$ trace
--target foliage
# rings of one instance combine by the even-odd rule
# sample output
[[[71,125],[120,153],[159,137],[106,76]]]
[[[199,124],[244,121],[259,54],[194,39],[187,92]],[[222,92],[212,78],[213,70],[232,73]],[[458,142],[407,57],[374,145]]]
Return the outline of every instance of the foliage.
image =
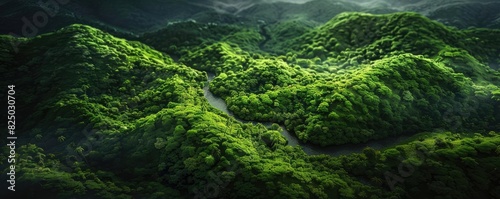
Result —
[[[271,54],[261,52],[262,38],[258,30],[234,25],[221,25],[186,22],[171,25],[163,30],[142,36],[140,40],[174,56],[178,61],[141,43],[118,38],[88,26],[75,24],[54,32],[31,38],[0,37],[0,85],[11,84],[16,79],[16,108],[19,126],[16,130],[23,139],[18,149],[18,184],[25,187],[21,197],[82,198],[406,198],[413,196],[420,198],[498,198],[499,135],[500,101],[500,75],[494,66],[498,61],[498,31],[479,29],[462,31],[450,28],[413,13],[401,13],[389,15],[372,15],[357,13],[344,13],[318,28],[310,30],[307,24],[296,24],[292,21],[268,25],[271,38],[264,46]],[[362,153],[338,157],[323,155],[308,155],[299,147],[289,146],[277,123],[268,128],[262,124],[240,121],[211,106],[203,96],[208,72],[216,75],[209,84],[210,90],[225,99],[229,108],[238,119],[282,123],[302,141],[320,145],[355,143],[402,134],[447,129],[456,132],[478,132],[477,134],[455,133],[422,134],[402,144],[379,151],[367,147]],[[404,177],[404,183],[393,187],[385,181],[390,170]],[[1,150],[2,166],[6,165],[9,150],[5,147]],[[19,43],[17,52],[12,48],[11,43]],[[413,164],[413,170],[400,171]],[[286,30],[298,31],[287,35]],[[287,38],[283,41],[272,35]],[[393,174],[389,179],[398,181]]]
[[[500,176],[495,170],[500,164],[500,159],[496,150],[500,143],[500,134],[493,132],[486,134],[460,134],[448,132],[424,133],[413,136],[414,140],[383,151],[375,151],[376,157],[367,163],[368,156],[364,154],[359,154],[341,157],[341,161],[346,171],[354,173],[364,179],[389,179],[382,182],[378,180],[369,182],[372,184],[378,184],[389,189],[403,188],[405,197],[430,198],[498,198],[498,180]],[[438,144],[437,140],[445,142],[445,146]]]
[[[20,123],[24,124],[18,129],[26,139],[18,151],[19,157],[18,183],[24,187],[23,197],[35,197],[67,198],[74,197],[105,198],[189,198],[207,195],[208,186],[217,190],[215,197],[248,198],[265,198],[270,195],[286,198],[292,197],[331,198],[345,197],[357,198],[360,191],[386,196],[379,188],[364,185],[342,172],[317,172],[301,148],[288,146],[277,128],[269,129],[261,125],[243,124],[211,107],[203,97],[202,88],[207,75],[174,61],[167,56],[139,43],[116,38],[91,27],[82,25],[72,25],[56,32],[29,39],[1,38],[1,45],[9,45],[10,41],[21,41],[18,54],[5,48],[1,53],[3,70],[6,77],[22,77],[15,85],[26,89],[17,93]],[[7,157],[8,148],[3,148],[1,157]],[[3,78],[1,85],[8,83]]]
[[[221,42],[196,50],[181,59],[182,62],[197,69],[214,72],[218,75],[210,84],[211,91],[225,99],[229,108],[237,117],[247,120],[268,121],[284,123],[289,130],[295,133],[300,140],[325,145],[362,142],[395,134],[420,132],[437,128],[460,130],[489,130],[496,129],[497,118],[492,111],[499,106],[496,100],[496,88],[500,81],[498,72],[489,67],[488,59],[494,59],[499,46],[484,44],[487,58],[476,55],[469,39],[463,40],[464,37],[472,37],[474,31],[460,31],[445,26],[414,13],[399,13],[387,15],[375,15],[359,13],[345,13],[337,16],[324,25],[284,44],[299,50],[295,53],[290,52],[280,56],[255,55]],[[484,31],[477,31],[477,35],[484,37],[492,38],[494,31]]]

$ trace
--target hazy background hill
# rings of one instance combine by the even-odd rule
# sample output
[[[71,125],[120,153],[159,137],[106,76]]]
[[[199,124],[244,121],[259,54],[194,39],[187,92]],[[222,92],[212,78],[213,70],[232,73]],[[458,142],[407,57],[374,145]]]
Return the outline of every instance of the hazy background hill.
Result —
[[[164,0],[126,1],[111,0],[107,1],[85,0],[74,0],[68,2],[57,9],[52,5],[47,6],[54,11],[55,16],[49,16],[47,25],[39,28],[38,33],[50,32],[73,23],[81,23],[103,28],[109,28],[136,33],[147,32],[159,29],[172,22],[192,19],[202,22],[235,23],[255,24],[259,20],[271,22],[294,19],[323,23],[327,21],[339,13],[347,11],[359,11],[371,13],[389,13],[399,11],[413,11],[452,26],[460,28],[477,27],[500,28],[500,2],[495,0],[466,1],[450,0],[441,0],[437,1],[425,0],[413,1],[407,0],[403,1],[389,0],[356,0],[352,1],[340,0],[297,0],[262,1],[240,0],[202,1]],[[4,24],[0,29],[0,33],[10,33],[21,34],[24,23],[23,16],[32,23],[34,14],[45,9],[39,1],[31,0],[1,0],[0,5],[0,23]]]

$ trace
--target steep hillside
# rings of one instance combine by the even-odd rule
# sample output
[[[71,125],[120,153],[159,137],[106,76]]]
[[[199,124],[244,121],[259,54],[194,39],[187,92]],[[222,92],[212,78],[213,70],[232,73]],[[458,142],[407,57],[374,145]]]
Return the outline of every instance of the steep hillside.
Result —
[[[159,31],[144,35],[140,40],[163,52],[158,51],[139,42],[122,39],[86,25],[72,25],[56,31],[31,38],[16,38],[6,35],[0,36],[0,86],[16,84],[16,129],[18,133],[16,175],[18,192],[12,193],[3,188],[0,195],[18,198],[379,198],[498,198],[499,136],[495,131],[500,130],[500,74],[496,68],[499,62],[499,31],[487,29],[455,30],[413,13],[385,15],[346,13],[313,30],[312,23],[293,20],[270,24],[259,22],[259,26],[209,24],[190,22],[174,23]],[[307,155],[300,146],[289,146],[280,125],[243,122],[237,119],[281,123],[302,141],[322,146],[359,142],[404,134],[422,133],[402,144],[379,151],[368,148],[361,154],[351,154],[335,157],[324,155]],[[210,105],[204,95],[207,78],[207,72],[215,73],[215,78],[209,83],[210,91],[224,98],[236,119]],[[10,152],[6,146],[0,150],[0,167],[3,173],[9,172],[6,158]],[[144,8],[143,2],[135,2],[133,10]],[[114,6],[111,2],[101,4],[110,9]],[[264,29],[272,38],[263,38]],[[4,122],[0,128],[7,129]]]
[[[362,154],[353,155],[343,158],[343,168],[373,185],[387,186],[391,190],[403,189],[407,192],[399,197],[407,198],[500,198],[499,187],[500,174],[496,171],[500,163],[500,134],[493,132],[486,134],[456,134],[449,132],[429,133],[414,136],[414,140],[380,152],[369,148],[365,149]],[[321,162],[326,166],[334,165],[336,164],[325,159]]]
[[[267,42],[263,44],[264,50],[268,51],[272,51],[278,54],[285,54],[289,51],[289,47],[294,41],[293,39],[303,35],[308,32],[312,29],[317,26],[317,24],[310,22],[299,20],[285,20],[287,21],[282,21],[271,24],[264,27],[268,33],[270,38]]]
[[[497,37],[498,31],[489,29],[460,31],[446,26],[414,13],[401,13],[385,15],[376,15],[360,13],[344,13],[334,18],[324,25],[296,39],[290,47],[299,51],[298,57],[311,58],[319,58],[327,64],[332,65],[354,66],[361,63],[369,63],[370,61],[399,54],[410,53],[433,58],[443,53],[457,48],[462,49],[473,55],[484,64],[498,65],[499,58],[497,45],[498,41]]]
[[[210,106],[203,96],[202,88],[206,81],[206,74],[183,65],[173,62],[171,58],[140,43],[126,41],[85,25],[73,25],[55,32],[30,39],[18,39],[8,36],[0,37],[2,49],[0,54],[2,75],[0,85],[16,84],[18,134],[16,171],[17,188],[22,192],[9,193],[21,198],[37,197],[42,198],[191,198],[209,195],[221,198],[265,198],[269,196],[288,198],[357,198],[361,192],[388,197],[393,194],[383,192],[382,188],[364,185],[344,172],[332,170],[324,171],[316,170],[314,165],[300,148],[287,146],[287,141],[280,134],[281,129],[277,124],[267,128],[261,125],[243,124]],[[7,168],[8,148],[4,147],[1,152],[2,168]],[[17,44],[17,53],[11,46],[12,42]],[[9,196],[5,188],[0,194]]]
[[[198,69],[216,72],[218,76],[211,84],[212,91],[226,99],[230,110],[239,117],[249,120],[270,121],[283,123],[303,141],[324,145],[358,142],[398,134],[420,132],[437,128],[458,130],[475,129],[498,129],[498,118],[492,110],[498,110],[498,101],[494,100],[500,81],[500,74],[487,65],[496,66],[498,59],[498,46],[491,43],[497,42],[498,31],[492,30],[461,31],[449,28],[417,14],[405,13],[386,15],[376,15],[357,13],[345,13],[336,17],[326,24],[299,37],[292,42],[283,42],[297,49],[297,55],[292,51],[278,57],[265,57],[252,55],[223,43],[215,44],[191,53],[180,61]],[[462,116],[456,119],[452,114]]]
[[[172,24],[163,29],[154,32],[142,34],[139,40],[149,45],[162,52],[164,52],[179,58],[200,47],[212,44],[220,41],[224,41],[240,47],[248,51],[260,51],[258,45],[263,39],[257,28],[251,28],[241,25],[232,25],[212,23],[200,23],[193,21],[188,21],[186,22],[180,22]]]

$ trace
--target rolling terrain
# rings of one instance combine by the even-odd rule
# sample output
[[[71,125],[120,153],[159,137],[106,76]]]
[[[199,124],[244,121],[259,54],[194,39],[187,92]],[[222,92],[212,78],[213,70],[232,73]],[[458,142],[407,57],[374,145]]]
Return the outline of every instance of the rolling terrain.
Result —
[[[354,12],[341,13],[326,21],[285,18],[272,23],[267,20],[249,26],[247,19],[237,18],[236,23],[219,23],[181,20],[145,34],[135,36],[109,28],[108,24],[134,32],[127,25],[145,22],[135,30],[144,30],[163,22],[148,20],[154,12],[146,5],[137,2],[129,8],[142,17],[130,16],[119,22],[102,13],[87,14],[85,19],[102,24],[103,30],[88,25],[74,24],[51,30],[35,37],[21,38],[5,35],[0,36],[0,86],[16,84],[18,135],[17,192],[0,191],[0,195],[24,198],[335,198],[499,198],[500,134],[500,31],[495,29],[474,28],[463,30],[445,25],[416,13],[373,14]],[[399,135],[408,135],[407,141],[378,150],[367,147],[362,152],[336,156],[306,154],[300,146],[305,143],[320,147],[378,140]],[[209,74],[215,77],[208,84],[209,91],[225,100],[234,117],[212,106],[204,95]],[[290,146],[288,140],[282,136],[283,126],[301,141],[297,146]],[[0,156],[2,172],[7,173],[8,147],[3,147]],[[100,4],[88,4],[110,10],[113,1]],[[238,13],[259,12],[256,5]],[[79,9],[83,13],[86,4],[81,3]],[[293,7],[298,4],[275,2]],[[175,13],[165,14],[165,20]],[[266,126],[255,122],[271,123]]]

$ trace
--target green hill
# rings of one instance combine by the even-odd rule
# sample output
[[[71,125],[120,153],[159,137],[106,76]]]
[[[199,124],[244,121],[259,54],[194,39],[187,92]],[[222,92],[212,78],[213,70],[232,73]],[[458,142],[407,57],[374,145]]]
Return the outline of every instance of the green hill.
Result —
[[[200,23],[193,21],[186,21],[172,24],[158,31],[144,34],[138,39],[160,51],[179,58],[200,47],[212,44],[221,41],[229,42],[242,48],[248,51],[260,51],[258,45],[263,39],[262,37],[256,28],[252,28],[242,25],[234,25],[211,23]]]
[[[351,66],[394,55],[408,53],[434,58],[441,52],[449,51],[456,48],[464,50],[473,55],[483,63],[488,59],[492,65],[498,65],[499,58],[498,53],[498,40],[493,36],[498,34],[498,30],[483,30],[462,31],[451,28],[414,13],[401,13],[382,15],[376,15],[360,13],[345,13],[337,16],[324,25],[296,39],[290,47],[299,51],[299,57],[310,58],[318,57],[330,65],[338,65]],[[491,41],[480,43],[476,41]]]
[[[487,29],[458,30],[447,27],[416,14],[371,15],[356,13],[346,13],[311,31],[308,23],[290,21],[268,25],[269,35],[286,36],[285,40],[271,38],[265,46],[275,52],[268,53],[259,48],[262,41],[258,29],[235,25],[212,25],[188,22],[174,24],[138,39],[164,52],[155,50],[145,44],[116,37],[89,26],[76,24],[32,38],[16,38],[4,35],[0,37],[0,86],[16,84],[17,153],[16,174],[18,192],[13,194],[4,189],[0,195],[20,198],[331,198],[498,198],[499,134],[500,86],[498,31]],[[289,146],[278,124],[267,126],[250,122],[244,123],[211,106],[205,97],[203,89],[207,82],[207,72],[217,75],[209,85],[212,92],[223,98],[238,119],[281,123],[302,141],[323,146],[359,142],[404,134],[421,133],[401,144],[378,151],[367,148],[362,152],[335,157],[324,155],[307,155],[300,146]],[[11,151],[6,146],[0,152],[0,162],[3,174],[9,172],[6,158]],[[286,30],[297,30],[292,34],[286,34]],[[165,52],[180,59],[175,61]]]
[[[487,134],[456,134],[448,132],[429,134],[418,134],[413,141],[379,152],[369,148],[365,149],[362,154],[353,155],[343,158],[343,168],[373,185],[386,186],[391,190],[403,189],[407,192],[399,197],[404,198],[499,198],[500,194],[498,190],[500,176],[496,170],[500,164],[499,150],[500,138],[498,133],[491,132]],[[325,159],[322,163],[327,166],[332,165]]]
[[[365,185],[341,171],[317,171],[314,164],[301,149],[285,145],[287,141],[281,136],[277,125],[267,128],[261,125],[243,124],[210,106],[204,97],[202,89],[206,80],[206,74],[183,65],[173,62],[171,58],[140,43],[126,41],[85,25],[73,25],[55,32],[30,39],[18,39],[3,35],[0,40],[3,49],[0,55],[2,72],[1,85],[16,84],[17,114],[19,126],[16,130],[21,138],[18,142],[17,187],[16,197],[65,198],[77,197],[92,198],[187,198],[207,196],[233,198],[265,198],[270,195],[286,198],[336,198],[340,197],[355,198],[360,191],[383,196],[389,196],[380,188]],[[17,54],[11,46],[11,42],[19,43]],[[7,157],[8,149],[3,148],[1,158]],[[6,160],[0,164],[6,165]]]
[[[226,99],[230,110],[243,119],[285,123],[288,129],[294,132],[303,141],[324,145],[339,144],[351,142],[362,142],[370,139],[405,133],[414,133],[438,128],[459,130],[472,129],[497,129],[498,120],[492,111],[498,109],[498,101],[493,99],[499,84],[499,73],[487,65],[498,61],[498,47],[489,42],[480,42],[482,37],[486,41],[497,42],[498,31],[492,30],[461,31],[449,28],[419,15],[410,13],[402,13],[387,15],[376,15],[356,13],[346,13],[336,17],[326,24],[298,37],[294,42],[286,43],[299,50],[277,57],[261,57],[249,54],[225,44],[215,44],[194,52],[182,60],[187,64],[202,70],[213,71],[220,75],[211,83],[212,92]],[[462,116],[450,121],[450,114]]]
[[[98,1],[94,0],[74,1],[3,0],[0,6],[0,23],[4,26],[0,26],[0,33],[7,34],[11,32],[21,36],[24,23],[23,18],[33,23],[32,17],[37,13],[47,13],[49,22],[38,29],[38,34],[51,32],[74,23],[80,23],[97,27],[103,30],[124,32],[141,33],[159,30],[171,22],[193,19],[205,23],[212,22],[230,24],[246,23],[255,25],[259,19],[271,23],[292,20],[304,21],[318,23],[325,23],[338,14],[344,12],[392,13],[400,11],[418,12],[430,18],[455,27],[462,28],[476,27],[487,28],[500,28],[498,10],[500,4],[494,0],[470,0],[466,1],[448,0],[403,1],[395,0],[368,1],[362,0],[354,1],[332,0],[314,0],[301,4],[283,1],[260,1],[240,0],[236,1],[170,0],[146,0],[140,1],[120,0]],[[59,2],[56,9],[52,2]]]

